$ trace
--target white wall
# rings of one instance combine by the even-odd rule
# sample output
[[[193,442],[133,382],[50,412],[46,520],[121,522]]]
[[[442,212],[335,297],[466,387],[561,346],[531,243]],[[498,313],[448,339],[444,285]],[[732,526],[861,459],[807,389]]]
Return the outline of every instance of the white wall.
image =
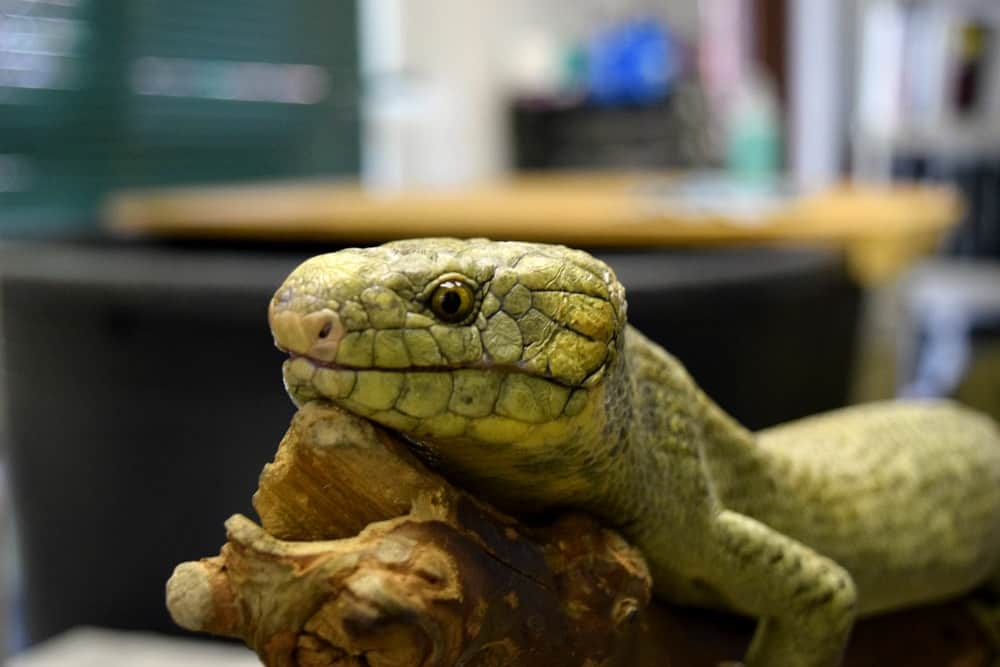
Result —
[[[503,2],[466,2],[462,0],[423,0],[419,3],[402,0],[362,0],[360,26],[365,97],[364,110],[363,172],[366,183],[382,189],[417,187],[448,188],[495,177],[503,167],[503,152],[501,92],[492,62],[494,36],[491,31]]]
[[[846,98],[850,53],[854,52],[848,37],[853,26],[846,3],[841,0],[790,0],[788,8],[788,102],[787,119],[790,171],[794,180],[803,187],[818,188],[832,184],[840,178],[847,133],[845,120],[850,106]]]

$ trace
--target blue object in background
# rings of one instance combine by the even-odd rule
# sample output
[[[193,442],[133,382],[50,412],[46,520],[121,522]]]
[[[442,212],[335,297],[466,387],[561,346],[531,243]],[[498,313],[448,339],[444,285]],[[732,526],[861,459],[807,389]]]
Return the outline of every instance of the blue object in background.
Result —
[[[656,20],[649,18],[633,20],[596,35],[590,42],[588,65],[588,81],[590,97],[596,104],[610,106],[635,104],[639,105],[655,103],[666,96],[677,74],[678,49],[666,27]]]

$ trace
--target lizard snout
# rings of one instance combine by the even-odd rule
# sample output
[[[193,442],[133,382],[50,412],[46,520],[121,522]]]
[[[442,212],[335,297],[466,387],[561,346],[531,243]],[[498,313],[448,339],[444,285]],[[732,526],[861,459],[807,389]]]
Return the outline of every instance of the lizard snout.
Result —
[[[338,345],[344,335],[344,327],[337,313],[328,308],[308,313],[304,313],[289,309],[279,302],[272,301],[268,315],[270,327],[277,347],[290,353],[307,357],[316,361],[333,362],[336,357]]]

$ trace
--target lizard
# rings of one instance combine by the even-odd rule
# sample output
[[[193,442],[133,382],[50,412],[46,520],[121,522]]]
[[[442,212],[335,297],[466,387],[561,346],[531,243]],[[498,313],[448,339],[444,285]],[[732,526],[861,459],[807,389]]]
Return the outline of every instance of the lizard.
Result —
[[[580,250],[545,244],[448,239],[416,239],[323,254],[304,261],[276,291],[269,305],[269,322],[276,345],[289,354],[282,367],[285,387],[296,404],[325,400],[401,434],[441,470],[509,512],[582,509],[619,530],[645,554],[657,598],[679,604],[731,610],[758,620],[743,661],[749,667],[830,667],[839,664],[855,618],[955,596],[995,579],[1000,567],[1000,432],[993,420],[950,401],[888,401],[845,408],[755,432],[748,431],[703,393],[679,361],[627,323],[625,292],[609,265]]]

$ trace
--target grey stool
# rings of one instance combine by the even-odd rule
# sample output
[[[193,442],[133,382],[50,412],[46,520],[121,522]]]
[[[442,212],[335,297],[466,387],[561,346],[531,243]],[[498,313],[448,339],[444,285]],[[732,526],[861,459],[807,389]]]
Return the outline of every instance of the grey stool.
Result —
[[[907,397],[943,397],[955,394],[973,359],[973,340],[976,335],[1000,337],[1000,263],[981,261],[976,262],[940,259],[926,262],[912,271],[901,285],[902,325],[899,329],[897,348],[897,383],[899,396]]]

